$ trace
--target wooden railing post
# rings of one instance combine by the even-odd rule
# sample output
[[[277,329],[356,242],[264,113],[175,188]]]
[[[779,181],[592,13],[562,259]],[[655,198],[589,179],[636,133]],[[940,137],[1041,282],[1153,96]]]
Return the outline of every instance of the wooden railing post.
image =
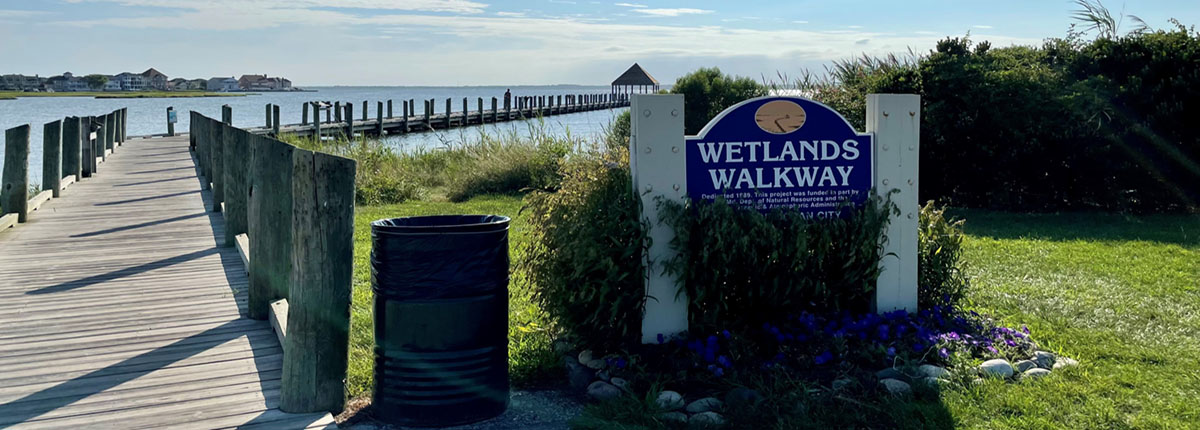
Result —
[[[335,102],[333,106],[333,120],[339,128],[341,126],[343,111],[341,104],[341,102]]]
[[[222,126],[222,162],[223,176],[222,185],[224,189],[223,195],[225,227],[224,246],[234,246],[236,242],[236,236],[247,232],[247,201],[250,191],[247,182],[247,172],[249,155],[248,144],[248,138],[249,132],[230,126]]]
[[[377,108],[376,117],[377,121],[376,128],[376,135],[382,137],[384,133],[384,107],[382,101],[377,101]],[[389,108],[390,106],[390,100],[389,102]]]
[[[116,151],[116,142],[118,135],[118,122],[117,117],[120,113],[117,111],[112,111],[107,117],[108,121],[107,126],[107,149],[113,153]]]
[[[174,123],[172,120],[172,115],[174,111],[173,107],[166,107],[167,119],[167,136],[175,136]]]
[[[189,110],[189,150],[193,152],[197,151],[196,145],[197,143],[197,139],[196,127],[198,122],[199,122],[197,118],[198,112]]]
[[[228,125],[232,125],[232,107],[226,104],[222,106],[222,117],[221,122]]]
[[[17,214],[17,222],[22,223],[26,222],[29,189],[28,176],[28,161],[30,149],[30,128],[27,124],[5,130],[5,156],[2,177],[2,186],[0,186],[0,216],[12,213]]]
[[[498,119],[498,111],[497,109],[498,105],[498,101],[497,97],[491,97],[491,111],[492,123],[496,123]]]
[[[362,101],[362,121],[367,121],[368,119],[368,110],[369,106],[367,100]]]
[[[122,144],[126,141],[128,137],[127,130],[127,118],[128,108],[121,108],[121,116],[120,114],[121,121],[121,125],[120,129],[121,135],[121,140]]]
[[[393,118],[393,100],[389,99],[388,101],[387,99],[387,118]]]
[[[424,120],[425,125],[428,130],[433,130],[433,125],[431,121],[431,117],[433,109],[433,100],[425,101]]]
[[[345,135],[347,140],[354,140],[354,135],[353,122],[354,114],[353,110],[355,105],[352,103],[346,103],[344,107],[346,111],[345,114],[346,125],[345,126]]]
[[[302,106],[302,125],[308,125],[309,111],[309,104],[308,102],[304,102]]]
[[[52,197],[60,197],[60,193],[62,174],[62,120],[58,120],[44,125],[43,129],[42,190],[52,190]]]
[[[315,139],[320,140],[321,136],[321,130],[320,111],[321,107],[319,103],[311,103],[314,119],[313,124],[314,128],[313,135]]]
[[[82,181],[81,160],[81,118],[77,117],[67,117],[63,124],[62,164],[63,168],[62,174],[65,176],[73,176],[76,182]]]
[[[249,195],[247,211],[249,250],[250,255],[249,262],[248,316],[253,319],[263,320],[268,319],[270,304],[274,300],[287,297],[292,267],[292,179],[294,146],[264,136],[249,136]]]
[[[404,134],[408,132],[408,126],[409,116],[413,113],[410,106],[413,101],[402,101],[402,113],[401,130]]]
[[[96,152],[101,161],[107,161],[108,137],[108,121],[109,115],[98,116],[99,127],[96,138],[97,145]],[[93,173],[97,173],[94,170]]]
[[[265,127],[269,129],[272,128],[272,104],[268,103],[265,106]]]
[[[447,98],[445,102],[445,128],[448,129],[452,127],[451,119],[452,109],[452,98]]]
[[[484,101],[482,97],[477,98],[478,116],[478,123],[482,126],[485,122]]]
[[[96,168],[96,158],[94,150],[94,144],[91,135],[94,128],[94,116],[82,117],[80,126],[81,152],[81,173],[82,177],[91,177]]]
[[[280,109],[279,105],[272,104],[272,116],[273,132],[273,136],[278,137],[280,133],[281,128],[280,113]]]
[[[460,122],[460,126],[467,126],[469,123],[469,113],[468,98],[464,96],[462,105],[463,105],[462,113]]]
[[[293,202],[292,211],[293,263],[288,294],[288,313],[281,384],[280,409],[286,412],[340,411],[344,407],[351,294],[351,281],[353,253],[355,161],[331,155],[295,149],[293,163]]]
[[[221,203],[224,201],[224,152],[226,129],[232,127],[228,124],[223,122],[218,124],[214,124],[209,134],[211,171],[208,177],[211,183],[213,212],[222,212],[222,207]]]

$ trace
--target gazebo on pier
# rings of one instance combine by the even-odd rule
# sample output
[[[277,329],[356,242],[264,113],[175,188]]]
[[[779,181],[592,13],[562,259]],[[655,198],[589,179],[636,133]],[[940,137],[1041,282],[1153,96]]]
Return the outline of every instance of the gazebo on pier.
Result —
[[[612,93],[617,94],[652,93],[659,91],[659,83],[651,76],[639,65],[635,63],[625,72],[612,82]]]

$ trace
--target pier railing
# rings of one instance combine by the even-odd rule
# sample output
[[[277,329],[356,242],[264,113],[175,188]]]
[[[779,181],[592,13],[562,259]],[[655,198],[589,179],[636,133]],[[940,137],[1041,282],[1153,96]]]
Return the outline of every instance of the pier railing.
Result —
[[[519,96],[506,99],[476,97],[473,111],[470,97],[461,98],[461,110],[454,112],[455,98],[446,98],[442,104],[436,99],[423,100],[422,111],[416,111],[415,99],[400,100],[400,109],[395,108],[394,100],[375,101],[375,116],[368,115],[372,102],[315,101],[302,103],[300,124],[280,124],[280,106],[272,104],[264,105],[264,126],[244,128],[251,133],[277,136],[282,133],[304,136],[327,136],[331,137],[363,135],[374,136],[392,135],[512,121],[541,117],[625,107],[629,105],[628,96],[623,94],[575,94],[549,96]],[[362,106],[359,115],[355,115],[356,105]]]
[[[356,161],[301,149],[273,138],[230,126],[231,110],[225,106],[221,122],[191,111],[191,144],[202,186],[211,189],[211,210],[221,212],[225,218],[224,246],[237,246],[249,274],[248,315],[255,319],[270,319],[284,349],[280,409],[289,412],[310,412],[340,410],[344,402],[350,310]],[[277,109],[267,111],[277,118]]]
[[[127,138],[127,108],[121,108],[100,116],[70,117],[43,124],[43,158],[40,190],[30,197],[31,191],[29,173],[30,139],[30,125],[24,125],[5,130],[5,142],[4,164],[0,186],[0,232],[24,222],[46,202],[53,198],[59,198],[67,186],[96,174],[100,166]]]

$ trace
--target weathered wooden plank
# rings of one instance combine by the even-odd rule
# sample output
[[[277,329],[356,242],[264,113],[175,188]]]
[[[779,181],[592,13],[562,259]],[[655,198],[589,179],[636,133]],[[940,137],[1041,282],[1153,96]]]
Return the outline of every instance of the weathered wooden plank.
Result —
[[[81,165],[82,119],[79,117],[66,117],[63,123],[62,132],[62,175],[71,177],[76,181],[82,180],[82,172]]]
[[[285,344],[287,326],[288,310],[288,303],[286,299],[280,299],[270,303],[269,321],[276,335],[280,345]]]
[[[250,171],[251,189],[248,214],[250,259],[249,274],[250,281],[249,296],[249,317],[256,319],[267,319],[268,302],[287,296],[292,267],[292,223],[293,191],[292,176],[295,147],[277,140],[255,135],[251,140]]]
[[[39,209],[43,204],[51,199],[53,194],[53,190],[43,190],[28,201],[26,211],[27,215],[31,214]]]
[[[211,158],[210,163],[210,175],[208,176],[212,183],[211,188],[212,194],[211,211],[216,212],[220,212],[224,198],[224,148],[228,140],[225,136],[233,134],[227,130],[230,126],[224,122],[218,124],[213,124],[209,131],[210,154]]]
[[[62,167],[62,119],[44,124],[43,131],[43,138],[42,189],[52,191],[52,197],[59,197],[61,189]]]
[[[235,236],[248,232],[247,209],[250,188],[248,175],[249,159],[249,141],[251,134],[235,127],[223,126],[222,145],[223,158],[222,167],[224,174],[222,184],[224,188],[223,197],[223,210],[225,218],[224,246],[235,246]]]
[[[294,154],[292,230],[293,244],[291,287],[288,293],[289,311],[288,318],[281,409],[288,412],[341,411],[345,397],[344,382],[346,374],[352,271],[355,161],[331,155],[296,149]]]
[[[0,186],[0,214],[16,213],[20,224],[26,222],[27,216],[29,185],[28,175],[29,141],[30,128],[27,124],[5,130],[5,160],[2,177],[2,186]]]

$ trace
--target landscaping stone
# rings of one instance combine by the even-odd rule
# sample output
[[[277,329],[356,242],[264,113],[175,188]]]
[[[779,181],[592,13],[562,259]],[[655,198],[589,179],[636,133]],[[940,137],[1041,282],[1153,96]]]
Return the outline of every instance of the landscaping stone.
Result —
[[[579,363],[574,357],[564,357],[564,366],[567,372],[568,382],[571,387],[576,390],[584,390],[594,380],[595,372]]]
[[[585,349],[580,352],[577,357],[579,362],[585,364],[592,361],[594,353],[589,349]]]
[[[1037,367],[1029,369],[1021,374],[1021,379],[1038,379],[1048,375],[1052,372],[1049,370]]]
[[[688,413],[693,414],[705,412],[711,412],[720,411],[723,407],[723,403],[715,397],[706,397],[689,403],[685,408]]]
[[[743,387],[737,387],[730,390],[725,397],[725,403],[731,407],[740,407],[752,405],[758,402],[761,398],[758,393],[754,390]]]
[[[1032,360],[1036,363],[1038,367],[1045,369],[1052,369],[1056,362],[1056,356],[1052,353],[1044,351],[1036,351]]]
[[[598,401],[602,401],[611,400],[621,396],[622,391],[618,388],[609,383],[602,381],[594,381],[587,388],[587,392],[588,396]]]
[[[930,376],[920,378],[920,382],[931,387],[939,387],[948,382],[944,379],[938,378]]]
[[[682,412],[676,412],[666,412],[659,415],[659,419],[666,423],[687,424],[689,418],[688,415]]]
[[[682,408],[684,405],[684,399],[680,393],[673,391],[662,391],[656,400],[656,404],[665,411],[673,411]]]
[[[596,372],[596,378],[604,381],[609,382],[611,378],[609,373],[605,370],[601,370],[601,371]]]
[[[911,393],[911,386],[906,382],[890,378],[880,380],[879,384],[884,387],[889,394],[896,396],[903,396]]]
[[[1036,367],[1040,367],[1037,363],[1031,360],[1022,360],[1017,362],[1013,365],[1016,373],[1023,373],[1028,370],[1032,369]]]
[[[1065,367],[1070,367],[1078,365],[1078,361],[1067,357],[1058,357],[1056,361],[1052,367],[1055,370]]]
[[[607,364],[605,360],[598,358],[585,362],[580,362],[585,364],[586,367],[597,370],[600,370],[605,368]]]
[[[1001,359],[994,359],[983,362],[979,367],[980,374],[986,377],[1000,378],[1002,379],[1011,377],[1014,373],[1014,370],[1012,366],[1007,360]]]
[[[919,374],[925,377],[940,378],[945,377],[949,375],[949,371],[944,368],[937,366],[928,364],[924,364],[920,366],[919,365],[918,370]]]
[[[876,372],[876,377],[881,380],[886,379],[894,379],[903,381],[907,381],[912,379],[908,375],[895,368],[890,367]]]
[[[617,377],[612,377],[609,382],[614,386],[625,391],[629,391],[628,381],[623,378]]]
[[[719,427],[725,424],[725,418],[716,412],[703,412],[691,416],[688,420],[688,425],[691,426],[701,428],[710,428]]]
[[[848,388],[854,384],[854,380],[846,377],[842,377],[837,379],[832,382],[831,386],[834,391],[839,391],[844,390]]]

